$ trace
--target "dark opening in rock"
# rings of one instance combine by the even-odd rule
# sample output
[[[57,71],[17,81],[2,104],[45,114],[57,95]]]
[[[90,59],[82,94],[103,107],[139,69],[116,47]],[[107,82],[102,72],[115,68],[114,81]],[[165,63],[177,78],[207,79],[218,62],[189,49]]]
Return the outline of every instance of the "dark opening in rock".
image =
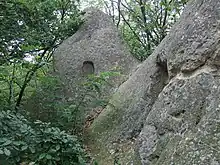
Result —
[[[82,70],[83,74],[87,75],[90,74],[94,74],[94,63],[91,61],[84,61],[83,63]]]

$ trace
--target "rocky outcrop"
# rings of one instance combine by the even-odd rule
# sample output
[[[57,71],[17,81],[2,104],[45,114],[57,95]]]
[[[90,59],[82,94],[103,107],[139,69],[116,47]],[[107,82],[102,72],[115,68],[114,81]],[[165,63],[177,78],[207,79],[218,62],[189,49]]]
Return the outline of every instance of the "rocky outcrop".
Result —
[[[102,72],[113,71],[117,71],[124,75],[128,75],[131,71],[138,63],[130,54],[119,33],[117,29],[114,25],[111,18],[105,14],[101,11],[91,8],[85,10],[84,22],[78,31],[74,35],[63,42],[57,49],[54,55],[55,59],[55,67],[61,78],[65,82],[67,91],[67,95],[70,97],[75,97],[79,94],[77,91],[78,85],[85,79],[85,75],[93,73],[98,74]],[[112,84],[114,89],[118,87],[125,79],[115,79]],[[108,91],[114,91],[112,88],[107,91],[106,95],[109,95]]]
[[[161,165],[172,164],[176,165],[191,164],[205,165],[210,164],[215,165],[220,164],[220,72],[219,68],[220,66],[220,5],[220,0],[193,0],[188,4],[179,21],[171,30],[167,36],[148,59],[140,65],[127,81],[120,86],[118,90],[113,96],[110,103],[95,121],[89,130],[89,134],[95,145],[100,149],[95,151],[98,159],[102,160],[113,155],[117,154],[122,163],[125,164]],[[101,164],[108,164],[107,161],[101,161]]]
[[[85,10],[84,22],[78,31],[72,36],[63,42],[56,50],[54,54],[55,64],[55,68],[65,87],[64,88],[66,100],[73,105],[72,108],[75,114],[79,125],[85,124],[86,128],[97,114],[97,106],[104,105],[113,93],[117,90],[118,86],[128,78],[128,76],[138,63],[136,59],[132,57],[117,29],[114,25],[111,18],[106,14],[101,11],[91,8]],[[108,84],[100,85],[105,83],[100,74],[104,75],[115,75],[113,76],[109,76],[108,80]],[[88,82],[88,75],[93,74],[102,78],[90,78]],[[98,92],[96,91],[102,91],[102,93]]]

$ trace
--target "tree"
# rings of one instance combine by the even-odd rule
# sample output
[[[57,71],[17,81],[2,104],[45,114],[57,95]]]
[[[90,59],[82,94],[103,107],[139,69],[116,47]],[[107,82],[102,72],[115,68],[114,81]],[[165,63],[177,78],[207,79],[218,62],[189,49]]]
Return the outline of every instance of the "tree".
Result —
[[[25,90],[38,70],[50,62],[51,62],[54,50],[63,40],[77,31],[82,22],[80,18],[81,13],[78,8],[79,3],[78,0],[46,0],[42,1],[36,0],[4,0],[0,2],[0,29],[1,27],[0,36],[0,63],[2,70],[7,71],[0,74],[0,81],[5,84],[9,99],[8,100],[9,105],[12,105],[18,108],[24,95]]]
[[[27,112],[25,116],[21,115],[21,101],[34,84],[36,90],[37,84],[41,82],[38,80],[49,75],[45,72],[48,66],[52,64],[53,57],[53,53],[57,46],[65,39],[76,32],[82,22],[80,17],[81,13],[78,8],[79,4],[78,0],[2,0],[0,3],[0,78],[0,116],[1,120],[0,124],[2,129],[0,129],[0,162],[4,164],[30,164],[34,162],[34,164],[85,164],[85,154],[83,148],[75,136],[68,134],[56,127],[52,127],[50,124],[39,121],[33,122],[27,119]],[[53,85],[51,88],[55,88]]]
[[[127,35],[126,30],[126,26],[129,27],[129,31],[133,34],[134,38],[139,41],[140,47],[134,54],[138,59],[142,61],[148,57],[152,52],[157,45],[162,41],[169,31],[169,30],[179,17],[182,10],[187,1],[188,0],[152,0],[154,1],[145,0],[125,1],[123,2],[120,0],[118,2],[119,15],[122,17],[122,20],[125,24],[123,28],[125,37]],[[132,45],[134,41],[129,41],[129,44]]]
[[[152,52],[156,46],[160,43],[167,34],[172,26],[178,19],[184,7],[188,0],[109,0],[111,1],[103,0],[95,0],[100,3],[97,4],[102,4],[102,9],[108,14],[112,17],[113,21],[122,32],[124,38],[127,42],[130,47],[131,52],[135,57],[141,61],[145,60]]]

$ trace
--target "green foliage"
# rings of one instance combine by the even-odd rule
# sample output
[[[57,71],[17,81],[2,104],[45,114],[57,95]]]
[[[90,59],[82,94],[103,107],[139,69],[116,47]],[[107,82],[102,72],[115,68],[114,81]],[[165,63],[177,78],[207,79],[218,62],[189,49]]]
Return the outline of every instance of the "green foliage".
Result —
[[[58,128],[52,127],[48,123],[44,123],[40,121],[34,123],[30,123],[25,117],[19,114],[15,114],[10,111],[1,111],[0,114],[0,160],[1,164],[7,164],[11,165],[23,162],[33,162],[40,165],[48,164],[77,165],[84,164],[85,162],[84,160],[85,158],[83,149],[76,137],[68,134]]]
[[[90,92],[96,92],[97,94],[101,94],[101,91],[104,86],[104,89],[107,85],[110,86],[111,86],[113,85],[109,82],[110,78],[117,77],[115,76],[120,76],[120,73],[118,72],[111,71],[107,72],[102,72],[98,75],[93,75],[95,74],[88,75],[87,79],[85,80],[87,81],[82,84],[84,88]]]
[[[188,0],[162,0],[142,1],[143,0],[138,1],[136,0],[125,3],[121,2],[122,6],[120,9],[120,14],[122,18],[123,23],[121,23],[122,32],[125,39],[130,47],[132,54],[138,59],[142,61],[146,59],[153,51],[156,46],[161,42],[168,33],[173,24],[177,21],[184,7]]]
[[[1,30],[0,34],[1,38],[1,50],[4,54],[4,59],[7,53],[11,52],[8,47],[10,45],[18,46],[14,53],[19,53],[18,48],[20,48],[21,55],[25,55],[25,52],[33,51],[37,49],[42,49],[53,44],[55,37],[57,42],[63,39],[72,34],[77,30],[80,23],[79,15],[79,11],[77,8],[77,1],[73,0],[46,0],[42,1],[36,0],[12,0],[8,1],[1,1],[0,4],[1,11],[0,16],[1,25],[0,23]]]
[[[1,1],[0,4],[0,46],[0,63],[2,71],[10,69],[9,73],[4,72],[0,73],[0,80],[4,85],[4,95],[9,105],[18,109],[21,104],[21,102],[30,83],[35,76],[36,72],[42,67],[51,63],[53,53],[56,47],[65,39],[76,32],[82,22],[80,17],[81,13],[78,9],[78,0],[46,0],[42,1],[36,0],[12,0],[8,1]]]
[[[65,102],[62,102],[64,98],[62,91],[63,86],[62,85],[58,78],[46,72],[47,76],[46,76],[40,72],[39,73],[40,69],[36,74],[37,81],[37,84],[34,84],[34,82],[30,83],[29,89],[30,88],[32,87],[32,91],[31,94],[28,99],[24,100],[25,102],[25,107],[24,107],[29,117],[33,120],[37,120],[39,119],[45,122],[51,122],[54,126],[58,126],[59,124],[54,125],[54,123],[59,123],[60,118],[60,114],[57,112],[64,111],[65,105],[66,107]]]
[[[141,61],[142,61],[152,53],[152,50],[149,50],[145,49],[145,48],[139,40],[137,36],[135,35],[134,34],[127,25],[124,24],[119,27],[123,35],[124,40],[125,40],[129,47],[131,54],[136,58]]]
[[[32,87],[34,91],[30,98],[26,100],[26,104],[25,109],[28,113],[31,120],[41,120],[45,122],[49,121],[52,125],[60,128],[64,130],[71,131],[78,134],[82,131],[86,116],[92,108],[101,107],[105,107],[108,103],[109,97],[103,97],[104,90],[107,88],[111,88],[112,84],[108,80],[116,77],[120,75],[118,72],[109,71],[111,72],[103,72],[98,75],[88,75],[83,82],[76,87],[78,89],[77,93],[79,94],[78,97],[68,97],[65,89],[65,85],[61,83],[61,81],[56,76],[47,74],[47,76],[41,75],[40,76],[41,72],[37,72],[38,81],[38,85]]]
[[[10,65],[4,64],[0,66],[0,71],[1,69],[0,76],[0,87],[1,85],[0,92],[0,109],[2,109],[13,108],[15,105],[16,99],[18,96],[22,86],[23,80],[23,79],[28,71],[30,66],[33,65],[34,64],[28,63],[27,64],[28,66],[25,66],[21,64],[17,63],[11,64]],[[31,95],[27,94],[34,90],[30,88],[26,91],[26,95],[24,95],[24,99],[27,99],[28,95],[29,96]],[[32,85],[33,87],[33,82]]]

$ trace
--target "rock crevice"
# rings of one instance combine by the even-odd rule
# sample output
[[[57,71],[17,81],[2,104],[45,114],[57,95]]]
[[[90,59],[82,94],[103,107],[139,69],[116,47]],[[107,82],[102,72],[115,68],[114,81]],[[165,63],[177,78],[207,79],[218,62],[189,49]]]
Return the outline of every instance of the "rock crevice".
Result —
[[[183,165],[187,164],[204,165],[215,165],[220,164],[220,98],[220,0],[192,0],[188,4],[179,20],[149,58],[141,64],[134,70],[135,61],[127,56],[127,52],[121,41],[119,42],[120,35],[115,32],[115,26],[108,22],[108,18],[104,18],[100,17],[100,12],[95,12],[94,16],[98,18],[88,17],[89,23],[82,27],[76,35],[69,39],[58,49],[56,58],[58,62],[57,67],[63,77],[67,80],[70,89],[78,74],[76,66],[84,61],[92,61],[94,64],[94,72],[109,70],[113,64],[124,68],[124,73],[130,74],[129,78],[121,84],[110,100],[107,106],[94,121],[88,129],[88,142],[94,154],[101,164],[106,165],[111,165],[116,153],[122,164],[165,165]],[[78,55],[74,59],[72,54]],[[98,57],[92,56],[99,53]],[[84,37],[81,33],[86,33]],[[82,56],[78,56],[81,52]],[[70,61],[71,65],[67,65]]]
[[[135,130],[138,130],[135,135],[134,143],[127,154],[126,158],[120,157],[126,165],[131,160],[137,164],[168,165],[173,164],[177,165],[188,164],[194,164],[203,165],[220,163],[219,151],[220,149],[220,115],[219,111],[220,99],[220,73],[219,69],[220,45],[220,1],[216,0],[195,0],[189,2],[179,21],[170,31],[170,32],[148,59],[142,63],[134,73],[130,76],[128,80],[121,85],[110,101],[116,108],[108,106],[94,122],[90,129],[91,136],[99,139],[99,144],[106,147],[107,150],[114,148],[111,142],[120,139],[120,143],[119,147],[123,148],[134,134]]]

